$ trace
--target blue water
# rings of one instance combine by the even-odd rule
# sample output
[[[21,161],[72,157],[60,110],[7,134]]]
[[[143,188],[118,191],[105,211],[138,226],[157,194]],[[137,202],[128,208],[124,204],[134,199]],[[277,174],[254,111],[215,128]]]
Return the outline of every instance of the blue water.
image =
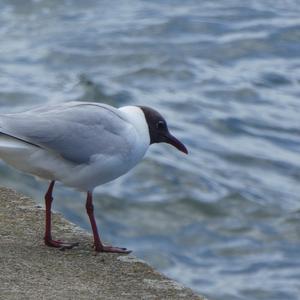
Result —
[[[153,145],[144,161],[127,175],[98,189],[95,196],[95,206],[99,227],[105,240],[134,250],[134,254],[144,259],[164,273],[212,299],[229,300],[300,299],[300,122],[300,2],[291,0],[279,1],[224,1],[157,1],[37,0],[33,1],[2,0],[0,4],[0,112],[20,111],[40,104],[76,100],[88,100],[104,102],[117,106],[132,104],[148,105],[158,109],[167,119],[173,132],[189,147],[190,155],[186,157],[167,145]],[[55,209],[80,226],[90,230],[84,207],[84,195],[59,185],[55,195]],[[1,185],[12,186],[41,202],[47,185],[1,164]]]

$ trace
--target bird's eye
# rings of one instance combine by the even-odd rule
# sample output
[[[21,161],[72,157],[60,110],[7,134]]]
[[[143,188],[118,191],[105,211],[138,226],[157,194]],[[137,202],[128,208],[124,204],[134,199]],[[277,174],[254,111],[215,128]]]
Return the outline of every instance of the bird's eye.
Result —
[[[166,125],[164,121],[158,121],[156,124],[156,128],[160,130],[162,130],[166,128]]]

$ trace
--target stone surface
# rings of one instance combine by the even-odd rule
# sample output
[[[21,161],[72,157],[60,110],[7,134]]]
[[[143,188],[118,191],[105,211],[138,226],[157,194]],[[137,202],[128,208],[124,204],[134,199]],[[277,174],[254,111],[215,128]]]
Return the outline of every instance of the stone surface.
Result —
[[[96,256],[91,246],[92,239],[90,235],[64,219],[58,214],[53,214],[53,235],[67,241],[80,241],[80,246],[73,249],[62,251],[44,246],[43,242],[44,218],[44,210],[36,205],[32,200],[6,188],[0,188],[0,263],[1,267],[0,276],[0,299],[107,299],[196,299],[200,300],[204,298],[195,294],[192,290],[184,287],[160,274],[144,262],[132,256],[125,256],[117,254],[100,253]]]

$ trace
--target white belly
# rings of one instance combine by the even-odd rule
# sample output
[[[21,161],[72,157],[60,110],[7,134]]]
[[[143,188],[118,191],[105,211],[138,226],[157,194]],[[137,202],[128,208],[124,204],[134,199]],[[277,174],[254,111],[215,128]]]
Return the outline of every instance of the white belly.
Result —
[[[115,179],[126,173],[138,163],[143,157],[148,147],[146,144],[134,145],[126,155],[112,156],[95,155],[88,164],[76,164],[68,161],[56,154],[52,152],[21,141],[4,135],[0,136],[0,158],[10,165],[24,172],[49,180],[57,180],[68,186],[84,191],[91,191],[97,186],[106,183]]]

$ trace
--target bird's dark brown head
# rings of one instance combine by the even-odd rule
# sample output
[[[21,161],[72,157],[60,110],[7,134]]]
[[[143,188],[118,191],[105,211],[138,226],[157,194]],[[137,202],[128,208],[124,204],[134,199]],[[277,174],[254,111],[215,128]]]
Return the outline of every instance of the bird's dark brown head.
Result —
[[[160,113],[159,113],[155,110],[151,108],[143,106],[139,106],[142,110],[145,116],[148,125],[150,138],[150,144],[156,143],[160,143],[162,142],[170,144],[177,148],[178,150],[183,152],[188,155],[188,151],[184,144],[182,143],[169,132],[167,124],[165,120]]]

